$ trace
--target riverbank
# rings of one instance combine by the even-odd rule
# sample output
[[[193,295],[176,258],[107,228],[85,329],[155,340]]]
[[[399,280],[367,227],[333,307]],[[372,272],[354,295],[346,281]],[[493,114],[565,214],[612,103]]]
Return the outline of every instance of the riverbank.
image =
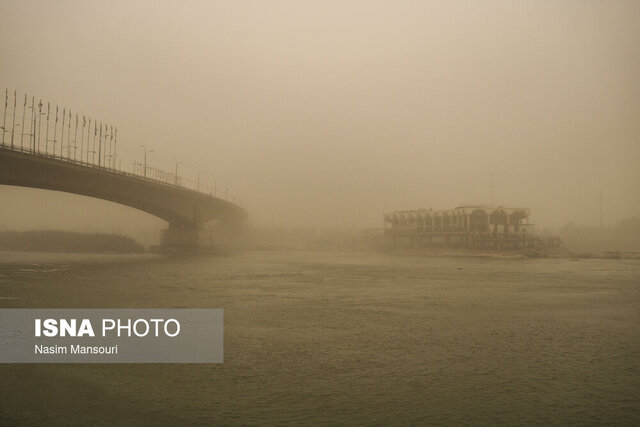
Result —
[[[479,250],[459,248],[400,248],[402,249],[386,250],[383,253],[403,254],[415,256],[419,255],[431,257],[463,257],[486,258],[513,259],[542,258],[573,259],[636,259],[640,260],[640,252],[634,251],[610,251],[595,253],[586,252],[582,253],[573,252],[565,248],[547,248],[543,249],[531,248],[525,248],[507,251],[499,251]]]
[[[0,250],[21,251],[58,252],[108,253],[139,253],[144,252],[144,246],[127,236],[115,234],[97,233],[87,233],[53,230],[34,230],[30,231],[0,231]]]
[[[153,259],[157,258],[161,258],[161,255],[146,253],[136,253],[132,254],[122,253],[93,253],[71,252],[52,252],[30,251],[14,251],[0,250],[0,265],[27,265],[34,270],[46,269],[46,265],[55,264],[88,263],[105,263]]]

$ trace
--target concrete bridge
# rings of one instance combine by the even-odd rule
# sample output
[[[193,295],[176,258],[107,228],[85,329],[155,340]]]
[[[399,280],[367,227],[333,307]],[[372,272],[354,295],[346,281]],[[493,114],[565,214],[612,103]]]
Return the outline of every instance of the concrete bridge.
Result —
[[[195,250],[198,245],[200,228],[205,223],[212,220],[217,220],[230,227],[235,227],[243,223],[247,218],[247,211],[235,204],[212,195],[176,185],[164,181],[121,171],[113,168],[84,163],[67,158],[6,146],[0,146],[0,184],[60,191],[102,199],[132,207],[156,216],[168,222],[169,226],[163,238],[164,246],[178,250]]]

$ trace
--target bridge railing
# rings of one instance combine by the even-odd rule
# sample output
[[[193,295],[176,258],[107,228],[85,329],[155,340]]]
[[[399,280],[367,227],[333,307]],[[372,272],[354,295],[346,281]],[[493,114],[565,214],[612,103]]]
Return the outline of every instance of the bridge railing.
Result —
[[[10,93],[7,88],[4,95],[4,107],[0,112],[0,146],[6,149],[54,159],[156,182],[165,185],[187,189],[219,198],[238,205],[242,205],[242,201],[238,195],[229,191],[229,187],[218,182],[204,179],[198,171],[193,179],[178,174],[178,165],[182,163],[177,161],[174,172],[156,166],[150,162],[146,155],[152,152],[145,147],[138,160],[132,160],[131,151],[119,145],[117,127],[51,104],[27,95],[18,95],[17,90]]]

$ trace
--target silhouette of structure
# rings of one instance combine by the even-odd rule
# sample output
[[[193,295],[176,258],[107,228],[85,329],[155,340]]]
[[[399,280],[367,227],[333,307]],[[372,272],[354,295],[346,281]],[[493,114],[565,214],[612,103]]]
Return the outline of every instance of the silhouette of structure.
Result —
[[[0,184],[61,191],[108,200],[144,211],[167,221],[170,225],[163,235],[163,247],[179,251],[192,251],[198,249],[202,225],[209,221],[218,220],[226,227],[237,228],[247,219],[247,212],[237,204],[237,198],[229,200],[217,196],[218,187],[200,184],[200,173],[195,181],[184,180],[178,174],[178,162],[176,162],[175,174],[147,165],[147,154],[152,151],[144,147],[144,163],[134,162],[130,172],[122,169],[121,160],[118,156],[117,128],[95,121],[63,109],[61,116],[57,105],[54,111],[49,104],[45,107],[42,101],[35,103],[35,98],[25,96],[22,108],[17,106],[18,94],[13,92],[13,109],[9,107],[9,93],[5,90],[5,107],[2,117],[2,134],[0,138]],[[191,187],[184,185],[191,182]]]
[[[528,246],[533,239],[533,225],[528,223],[530,208],[509,208],[493,205],[464,205],[453,209],[445,210],[435,210],[431,209],[398,211],[390,213],[384,215],[385,234],[395,245],[399,239],[407,241],[411,244],[457,246],[473,248],[514,248]]]

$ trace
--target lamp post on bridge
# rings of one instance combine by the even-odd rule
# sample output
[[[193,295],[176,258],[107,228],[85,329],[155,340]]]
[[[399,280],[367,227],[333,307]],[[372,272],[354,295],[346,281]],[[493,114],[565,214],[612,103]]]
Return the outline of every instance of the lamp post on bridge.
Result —
[[[40,99],[38,106],[38,111],[39,111],[36,117],[38,121],[37,123],[37,127],[35,127],[36,123],[34,118],[34,151],[40,153],[40,149],[41,127],[41,117],[46,114],[42,110],[43,106],[44,106],[41,100]],[[36,133],[38,134],[38,138],[36,142]]]
[[[46,113],[43,112],[38,112],[33,119],[33,140],[32,151],[33,153],[40,152],[40,147],[39,140],[36,141],[36,137],[40,137],[41,136],[41,132],[39,132],[40,122],[40,117]],[[39,107],[41,108],[42,107],[42,103],[40,101]],[[37,125],[36,123],[37,120]]]
[[[178,165],[183,163],[184,162],[179,162],[178,160],[174,158],[175,162],[175,176],[174,174],[175,181],[175,185],[178,186]]]
[[[147,166],[147,154],[149,153],[153,153],[153,150],[148,150],[145,145],[141,145],[141,146],[144,150],[144,162],[143,177],[146,178]]]
[[[197,178],[196,182],[196,186],[198,193],[200,190],[200,170],[196,167],[194,167],[194,168],[196,172],[196,176]]]

